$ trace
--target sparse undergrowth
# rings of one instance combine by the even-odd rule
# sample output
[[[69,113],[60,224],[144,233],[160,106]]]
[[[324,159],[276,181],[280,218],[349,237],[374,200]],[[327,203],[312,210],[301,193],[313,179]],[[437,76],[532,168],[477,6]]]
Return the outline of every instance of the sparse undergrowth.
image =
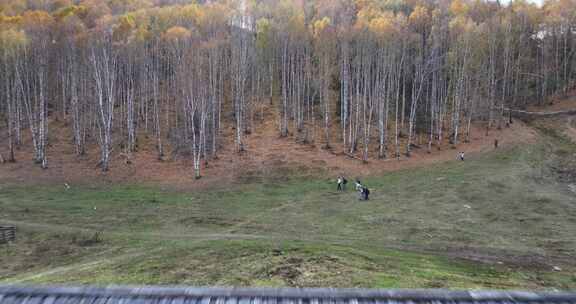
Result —
[[[459,162],[396,172],[363,180],[372,190],[371,201],[361,203],[351,188],[345,193],[336,192],[332,179],[294,178],[272,174],[270,179],[257,174],[251,182],[226,189],[188,193],[125,185],[89,187],[75,184],[69,189],[62,187],[3,185],[0,189],[0,222],[17,225],[19,238],[15,244],[0,247],[0,265],[0,282],[232,285],[254,286],[415,287],[531,289],[550,288],[575,288],[576,210],[572,181],[564,178],[554,169],[566,165],[564,159],[576,151],[572,143],[563,141],[561,137],[546,133],[540,144],[498,151]]]

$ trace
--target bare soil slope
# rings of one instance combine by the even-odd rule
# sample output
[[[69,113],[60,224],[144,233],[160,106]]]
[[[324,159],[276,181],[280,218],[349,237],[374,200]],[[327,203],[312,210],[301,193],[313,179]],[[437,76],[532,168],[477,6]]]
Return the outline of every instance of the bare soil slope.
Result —
[[[323,144],[298,144],[293,137],[281,138],[278,131],[275,111],[267,109],[264,120],[258,124],[250,135],[246,135],[246,152],[240,154],[235,152],[231,127],[225,130],[226,135],[217,159],[206,162],[202,170],[203,178],[199,180],[193,180],[192,162],[186,156],[170,155],[163,161],[158,160],[155,152],[153,139],[142,133],[139,137],[139,150],[131,156],[130,164],[118,147],[114,150],[109,172],[104,173],[97,167],[99,151],[96,145],[90,147],[86,156],[82,157],[75,156],[70,131],[60,122],[52,122],[50,126],[50,144],[48,148],[49,169],[43,170],[32,162],[32,151],[28,130],[24,130],[25,142],[21,150],[17,151],[17,162],[0,165],[0,182],[9,183],[17,183],[24,182],[34,184],[73,183],[150,183],[184,189],[196,189],[208,186],[226,185],[232,183],[241,183],[256,177],[288,170],[304,175],[321,173],[332,174],[345,174],[350,177],[371,175],[393,170],[423,166],[455,159],[458,151],[463,151],[472,157],[477,154],[493,150],[494,139],[498,139],[502,148],[533,142],[537,134],[522,122],[516,121],[508,128],[492,131],[487,136],[482,126],[473,126],[471,143],[461,143],[455,151],[447,141],[442,147],[434,147],[431,153],[427,153],[426,148],[415,148],[411,157],[403,156],[399,159],[376,159],[376,139],[374,139],[369,162],[365,164],[357,158],[351,157],[345,153],[339,139],[334,137],[331,150],[322,148]],[[0,153],[6,155],[7,143],[0,140]],[[323,130],[318,126],[315,133],[320,137]],[[333,134],[340,133],[334,129]]]
[[[561,111],[572,110],[576,109],[576,90],[574,90],[569,92],[565,95],[555,97],[550,99],[548,103],[541,105],[529,106],[527,110],[531,111],[540,112],[552,112]]]

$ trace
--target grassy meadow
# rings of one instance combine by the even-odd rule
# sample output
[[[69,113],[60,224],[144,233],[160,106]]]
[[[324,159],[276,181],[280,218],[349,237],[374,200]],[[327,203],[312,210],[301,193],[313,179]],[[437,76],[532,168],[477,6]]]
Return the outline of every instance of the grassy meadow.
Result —
[[[0,246],[0,283],[139,284],[175,284],[198,285],[410,288],[576,289],[576,199],[569,170],[576,148],[561,136],[542,132],[544,136],[538,144],[520,146],[480,155],[471,155],[467,160],[367,177],[363,181],[371,190],[371,201],[359,201],[350,182],[345,193],[336,192],[333,177],[301,177],[296,173],[276,172],[222,189],[186,192],[146,185],[73,185],[68,189],[62,185],[44,186],[10,184],[0,186],[0,223],[18,226],[18,239],[16,243]]]

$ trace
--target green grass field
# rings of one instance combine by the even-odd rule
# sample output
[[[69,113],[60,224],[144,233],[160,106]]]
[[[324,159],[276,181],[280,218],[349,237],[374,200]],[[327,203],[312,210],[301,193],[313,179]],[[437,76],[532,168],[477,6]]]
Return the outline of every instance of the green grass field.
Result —
[[[541,143],[480,155],[473,155],[470,160],[390,173],[363,180],[371,189],[371,201],[359,202],[350,184],[347,193],[336,193],[333,180],[294,175],[282,182],[272,177],[227,189],[187,193],[137,185],[89,186],[72,185],[68,190],[61,186],[0,185],[0,223],[17,225],[18,242],[0,247],[0,283],[176,284],[199,285],[445,288],[542,289],[576,289],[576,199],[571,187],[573,179],[563,168],[571,168],[575,147],[560,136],[543,132]]]

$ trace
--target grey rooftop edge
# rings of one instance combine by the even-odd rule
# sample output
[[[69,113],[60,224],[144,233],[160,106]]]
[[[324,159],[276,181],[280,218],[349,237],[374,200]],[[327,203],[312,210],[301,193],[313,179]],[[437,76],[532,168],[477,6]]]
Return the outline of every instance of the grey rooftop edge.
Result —
[[[168,299],[178,298],[205,299],[217,298],[238,302],[242,299],[260,299],[259,303],[268,304],[267,299],[274,299],[273,303],[278,303],[282,300],[294,301],[321,300],[319,301],[335,299],[339,301],[370,303],[385,301],[400,303],[475,303],[479,302],[490,303],[576,303],[576,292],[540,292],[518,291],[462,291],[440,290],[422,290],[400,289],[396,290],[378,289],[344,289],[322,288],[207,288],[193,287],[115,286],[103,287],[81,286],[75,287],[0,285],[0,304],[26,304],[30,298],[41,299],[33,302],[38,304],[59,303],[54,299],[65,298],[67,304],[80,303],[86,303],[85,299],[91,299],[92,304],[97,298],[108,298],[121,299],[121,303],[129,304],[131,299],[167,299],[167,303],[172,302]],[[187,302],[200,303],[200,300]]]

